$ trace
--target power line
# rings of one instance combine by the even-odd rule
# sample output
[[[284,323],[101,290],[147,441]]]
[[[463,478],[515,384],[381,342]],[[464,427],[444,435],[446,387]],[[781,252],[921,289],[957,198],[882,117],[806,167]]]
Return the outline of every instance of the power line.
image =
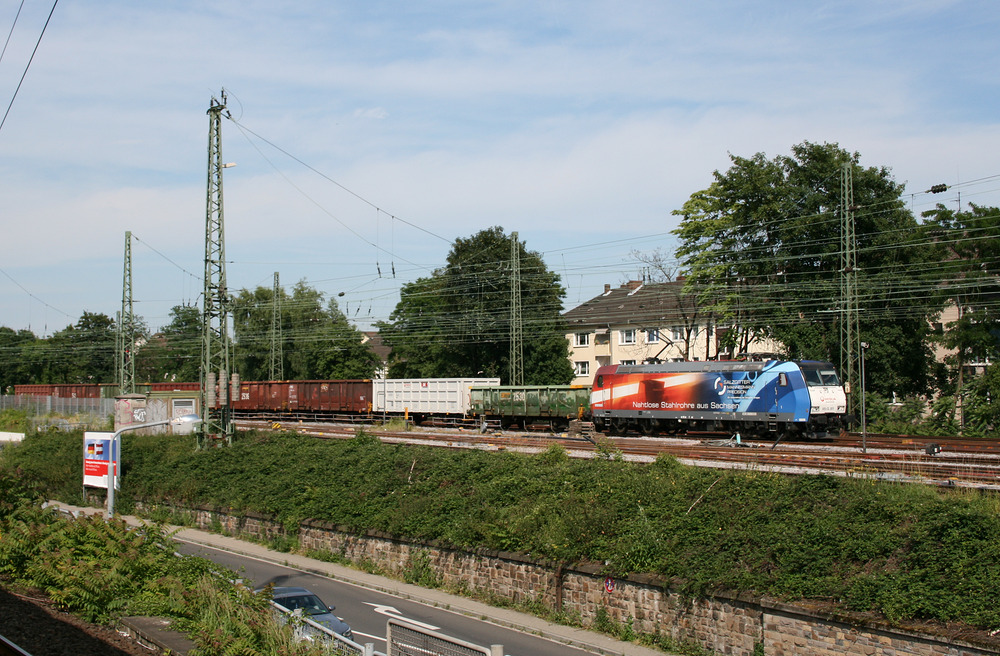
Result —
[[[356,198],[374,209],[385,214],[391,218],[447,243],[451,243],[451,241],[431,231],[384,210],[374,203],[335,180],[299,158],[250,129],[244,126],[231,116],[227,116],[241,131],[245,130],[259,139],[285,155]]]
[[[24,80],[42,39],[59,0],[55,0],[37,41],[27,64],[23,72],[2,120],[0,120],[0,129],[1,131],[9,114],[15,99]]]
[[[24,292],[32,299],[40,303],[46,307],[55,311],[67,317],[73,318],[69,314],[50,305],[33,294],[5,271],[0,268],[0,272]]]

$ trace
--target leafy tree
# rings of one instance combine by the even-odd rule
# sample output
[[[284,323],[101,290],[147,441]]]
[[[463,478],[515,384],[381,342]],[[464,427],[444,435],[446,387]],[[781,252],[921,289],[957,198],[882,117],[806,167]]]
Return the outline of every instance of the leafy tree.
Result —
[[[324,295],[301,281],[294,286],[291,296],[280,290],[283,371],[286,379],[338,379],[371,378],[379,365],[378,357],[363,341],[362,333],[350,323],[332,298],[324,307]],[[272,288],[258,287],[255,291],[241,290],[234,304],[235,361],[236,369],[245,380],[267,380],[271,378],[270,363],[271,333],[274,294]]]
[[[115,381],[115,354],[117,346],[117,331],[114,321],[104,314],[85,312],[76,323],[52,335],[47,341],[43,354],[45,358],[46,372],[45,380],[39,382],[54,383],[106,383]]]
[[[272,376],[270,370],[270,360],[272,313],[274,305],[274,296],[273,289],[259,285],[254,291],[242,289],[234,300],[232,313],[236,345],[234,351],[234,368],[245,380],[269,380],[281,376]],[[287,362],[287,349],[291,347],[284,335],[286,325],[290,328],[290,322],[286,317],[287,313],[288,297],[284,289],[279,289],[279,302],[283,310],[279,319],[282,330],[282,350],[284,354],[278,372],[286,372],[289,368]]]
[[[963,395],[965,402],[963,410],[967,429],[969,433],[981,435],[993,435],[1000,424],[1000,365],[993,363],[987,367],[983,375],[970,382]]]
[[[30,330],[21,329],[16,331],[7,327],[0,327],[0,394],[12,393],[14,384],[26,384],[34,382],[31,368],[25,357],[25,348],[36,342],[37,338]]]
[[[478,232],[468,239],[456,239],[445,266],[431,275],[404,286],[400,301],[388,321],[379,323],[384,342],[393,348],[390,375],[408,377],[466,377],[477,376],[509,378],[512,273],[511,258],[511,240],[499,226]],[[574,377],[560,311],[564,289],[559,283],[559,276],[548,271],[539,253],[527,250],[522,242],[518,242],[522,316],[524,379],[525,384],[566,384]]]
[[[792,155],[768,159],[762,152],[748,158],[731,155],[732,165],[725,173],[716,171],[710,188],[695,193],[676,213],[682,220],[675,232],[681,243],[678,252],[691,292],[698,294],[706,309],[731,326],[734,345],[742,351],[757,337],[768,336],[783,344],[789,357],[841,360],[839,333],[840,312],[842,171],[847,164],[852,174],[854,224],[857,243],[857,268],[862,339],[871,343],[869,369],[879,391],[922,392],[927,386],[931,357],[925,341],[928,331],[925,317],[936,310],[935,298],[914,296],[913,289],[922,282],[934,251],[919,239],[918,225],[902,201],[903,186],[892,179],[888,168],[861,167],[859,154],[845,151],[837,145],[805,142],[792,147]],[[893,366],[905,362],[905,371]]]
[[[136,380],[150,382],[164,381],[195,382],[200,381],[202,326],[202,311],[194,305],[177,305],[170,310],[171,321],[161,332],[150,337],[146,344],[136,352]]]
[[[451,351],[451,328],[443,319],[449,310],[444,298],[444,277],[437,271],[435,275],[404,284],[400,292],[400,300],[390,317],[391,323],[379,322],[377,326],[383,338],[383,342],[392,347],[390,358],[389,375],[400,378],[422,378],[441,377],[461,374],[443,373],[451,370],[444,368],[456,357]]]
[[[955,211],[940,205],[922,215],[928,220],[924,229],[940,252],[936,274],[940,282],[936,289],[941,302],[954,304],[959,310],[958,319],[946,325],[940,339],[941,344],[955,353],[946,359],[953,372],[957,394],[962,395],[966,365],[975,362],[985,362],[1000,357],[1000,238],[1000,208],[971,205],[970,211]]]

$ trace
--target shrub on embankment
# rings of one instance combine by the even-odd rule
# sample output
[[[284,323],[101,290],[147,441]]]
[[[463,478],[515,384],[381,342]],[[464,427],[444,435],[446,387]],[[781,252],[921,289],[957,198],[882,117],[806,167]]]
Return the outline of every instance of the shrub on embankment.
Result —
[[[170,618],[175,629],[187,632],[195,642],[199,656],[284,654],[288,656],[319,656],[328,652],[317,645],[297,641],[290,627],[276,623],[268,599],[232,582],[236,574],[199,557],[175,555],[173,541],[162,525],[150,524],[137,530],[118,518],[107,522],[101,514],[71,518],[41,505],[43,497],[19,469],[0,467],[0,586],[47,596],[56,606],[93,623],[112,624],[126,615],[152,615]]]
[[[537,455],[502,452],[465,451],[385,444],[364,435],[348,441],[329,441],[289,434],[241,434],[233,447],[196,452],[188,438],[136,437],[126,439],[124,481],[118,509],[126,512],[134,499],[183,505],[205,505],[274,515],[290,527],[307,518],[329,521],[357,531],[376,530],[411,539],[435,540],[464,549],[486,548],[520,552],[564,562],[587,560],[607,563],[608,574],[647,572],[674,578],[683,590],[696,595],[720,588],[771,595],[788,600],[815,599],[835,602],[845,609],[880,612],[893,622],[917,619],[964,622],[986,630],[1000,629],[1000,503],[994,494],[938,490],[925,486],[823,476],[783,476],[769,473],[720,471],[683,466],[669,456],[650,464],[632,464],[613,458],[574,460],[558,447]],[[80,437],[47,435],[33,438],[3,455],[8,466],[20,465],[49,490],[67,489],[57,460],[80,459]]]

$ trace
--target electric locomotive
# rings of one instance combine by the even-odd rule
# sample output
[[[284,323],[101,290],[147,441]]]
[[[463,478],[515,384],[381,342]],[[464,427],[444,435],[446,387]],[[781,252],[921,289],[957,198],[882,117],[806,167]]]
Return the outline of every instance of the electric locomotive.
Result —
[[[779,438],[825,438],[847,428],[850,423],[844,389],[832,364],[818,361],[770,361],[761,362],[741,361],[681,362],[635,365],[612,365],[599,368],[592,387],[590,405],[595,428],[615,434],[636,430],[646,434],[698,431],[726,431],[732,434],[760,437],[771,434]]]

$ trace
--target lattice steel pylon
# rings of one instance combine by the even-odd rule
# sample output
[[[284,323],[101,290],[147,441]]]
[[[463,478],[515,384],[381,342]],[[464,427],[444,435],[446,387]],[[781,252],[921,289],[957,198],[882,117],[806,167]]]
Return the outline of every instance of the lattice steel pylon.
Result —
[[[841,183],[841,256],[840,333],[840,372],[847,384],[848,413],[857,413],[858,397],[861,393],[860,376],[860,338],[857,281],[856,246],[853,189],[853,163],[848,161],[843,164]]]
[[[201,375],[202,395],[202,446],[220,439],[231,444],[232,432],[228,394],[231,354],[228,325],[230,300],[226,280],[223,197],[223,165],[221,150],[221,118],[226,106],[226,95],[223,89],[220,100],[212,98],[207,113],[210,117],[205,248],[205,266],[203,300],[203,329]]]
[[[280,294],[279,273],[275,271],[274,275],[272,309],[272,320],[270,334],[271,339],[270,360],[270,376],[271,380],[283,380],[283,353],[281,323],[281,305]]]
[[[509,367],[510,385],[524,385],[523,362],[523,329],[521,307],[520,250],[517,231],[511,234],[511,283],[510,344]]]
[[[136,341],[135,328],[136,324],[133,309],[131,232],[126,230],[125,237],[124,262],[122,296],[122,307],[118,319],[118,328],[116,360],[116,376],[119,395],[135,394],[135,373],[134,352]]]

